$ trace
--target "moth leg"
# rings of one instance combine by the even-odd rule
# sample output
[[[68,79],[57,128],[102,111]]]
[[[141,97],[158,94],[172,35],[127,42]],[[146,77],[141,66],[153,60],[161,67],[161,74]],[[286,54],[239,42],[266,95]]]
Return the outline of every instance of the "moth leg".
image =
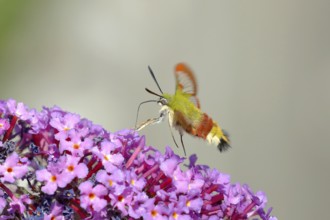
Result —
[[[153,118],[149,119],[142,123],[134,129],[137,131],[141,130],[147,126],[162,122],[164,120],[165,114],[166,113],[161,112],[160,116],[156,118]]]
[[[186,156],[186,152],[185,147],[183,141],[183,134],[184,133],[180,132],[180,136],[181,142],[185,156]]]
[[[168,121],[171,134],[173,140],[177,148],[179,148],[179,147],[177,143],[173,134],[173,132],[171,128],[170,121]]]

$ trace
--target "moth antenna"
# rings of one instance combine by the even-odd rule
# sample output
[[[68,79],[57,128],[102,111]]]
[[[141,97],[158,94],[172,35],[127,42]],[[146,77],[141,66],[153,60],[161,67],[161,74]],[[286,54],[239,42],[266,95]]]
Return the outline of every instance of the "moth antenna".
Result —
[[[164,97],[152,91],[147,88],[144,89],[149,93],[157,96],[161,98],[165,98]]]
[[[136,120],[134,129],[135,127],[135,130],[137,125],[138,119],[139,111],[142,104],[145,104],[151,102],[158,102],[158,100],[146,100],[148,101],[144,101],[139,104],[137,111]]]
[[[163,92],[160,87],[153,72],[150,66],[148,66],[149,71],[151,75],[158,87],[161,93],[163,94]]]

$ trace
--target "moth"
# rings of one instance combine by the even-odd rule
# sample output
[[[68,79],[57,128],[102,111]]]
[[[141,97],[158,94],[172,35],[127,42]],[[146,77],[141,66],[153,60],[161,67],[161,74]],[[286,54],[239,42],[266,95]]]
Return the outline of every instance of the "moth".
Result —
[[[138,131],[150,125],[162,122],[167,115],[170,127],[173,127],[179,131],[181,142],[185,155],[186,153],[182,138],[184,133],[201,138],[207,141],[208,143],[216,145],[220,152],[227,150],[230,147],[229,142],[228,134],[222,130],[222,129],[214,120],[201,110],[199,100],[197,97],[197,84],[195,76],[189,67],[185,63],[180,63],[175,66],[175,72],[176,88],[174,94],[163,93],[150,66],[148,66],[149,71],[157,86],[161,94],[158,94],[146,88],[145,89],[147,92],[159,97],[159,100],[150,100],[140,103],[137,113],[136,122],[138,118],[138,113],[141,105],[148,102],[157,102],[161,107],[159,117],[149,119],[134,128]],[[178,148],[178,146],[171,130],[171,134],[174,142]]]

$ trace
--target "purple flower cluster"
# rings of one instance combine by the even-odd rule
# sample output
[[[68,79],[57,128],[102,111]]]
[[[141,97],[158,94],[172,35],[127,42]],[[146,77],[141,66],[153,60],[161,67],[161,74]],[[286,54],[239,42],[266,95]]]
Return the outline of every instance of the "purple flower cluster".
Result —
[[[76,114],[64,111],[57,107],[45,108],[39,112],[13,100],[8,100],[0,102],[0,219],[107,219],[175,219],[179,220],[192,219],[277,219],[270,215],[271,209],[264,211],[267,200],[263,192],[253,193],[247,185],[231,184],[229,175],[223,174],[216,170],[203,165],[196,165],[197,156],[193,155],[189,158],[189,164],[184,169],[180,168],[185,159],[174,154],[171,148],[167,148],[164,155],[154,148],[145,145],[145,138],[140,136],[133,130],[127,130],[111,133]]]

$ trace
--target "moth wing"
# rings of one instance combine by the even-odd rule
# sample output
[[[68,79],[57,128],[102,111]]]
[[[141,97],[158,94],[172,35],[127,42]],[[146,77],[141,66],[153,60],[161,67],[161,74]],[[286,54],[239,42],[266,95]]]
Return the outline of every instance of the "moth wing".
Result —
[[[192,96],[196,96],[197,92],[197,85],[196,80],[193,73],[187,65],[183,63],[180,63],[176,65],[175,70],[176,86],[176,90],[180,89],[181,90],[185,93],[186,93]]]
[[[196,96],[192,96],[191,95],[190,100],[196,107],[200,109],[200,104],[199,100]]]
[[[176,90],[180,90],[185,93],[190,95],[190,100],[196,107],[200,108],[200,104],[199,100],[196,96],[197,92],[197,83],[194,75],[190,68],[185,64],[184,63],[180,63],[176,65],[175,70],[176,86]]]

